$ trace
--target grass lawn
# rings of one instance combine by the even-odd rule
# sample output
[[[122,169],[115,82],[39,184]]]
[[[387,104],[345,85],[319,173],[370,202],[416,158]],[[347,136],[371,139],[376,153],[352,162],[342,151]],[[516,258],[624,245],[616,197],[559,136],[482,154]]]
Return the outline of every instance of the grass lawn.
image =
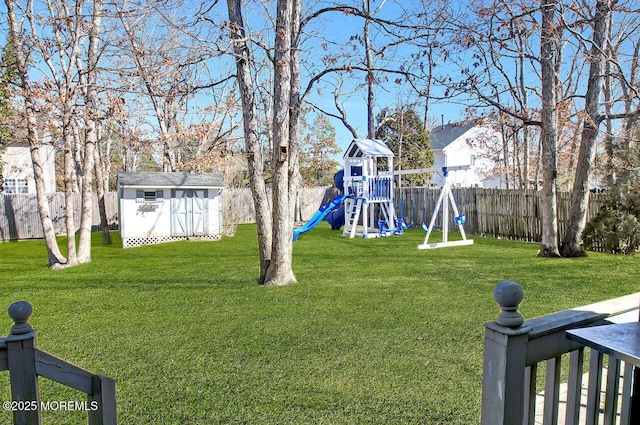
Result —
[[[384,239],[347,239],[324,223],[294,243],[294,268],[299,284],[271,289],[257,285],[258,265],[255,226],[240,226],[235,237],[213,242],[180,242],[123,250],[119,242],[104,248],[99,233],[94,236],[93,263],[66,270],[48,270],[43,241],[0,243],[0,309],[21,298],[34,304],[31,323],[37,330],[39,348],[87,369],[116,379],[119,424],[452,424],[467,425],[479,422],[481,391],[484,322],[495,319],[498,309],[491,296],[493,286],[501,280],[515,280],[525,287],[522,315],[529,318],[639,291],[640,258],[595,254],[583,259],[536,259],[538,245],[474,237],[475,245],[422,251],[415,248],[425,238],[422,229],[411,229],[403,236]],[[81,394],[41,379],[42,401],[85,400]],[[43,424],[86,424],[84,413],[43,412]],[[11,400],[7,374],[0,375],[0,401]],[[4,313],[0,317],[0,334],[7,335],[12,322]],[[11,424],[10,412],[0,412],[0,424]]]

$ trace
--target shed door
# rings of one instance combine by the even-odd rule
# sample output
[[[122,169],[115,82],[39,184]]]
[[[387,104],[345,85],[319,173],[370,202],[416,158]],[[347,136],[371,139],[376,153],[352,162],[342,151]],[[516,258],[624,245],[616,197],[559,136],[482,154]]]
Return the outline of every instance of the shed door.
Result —
[[[208,224],[208,190],[191,190],[173,189],[171,202],[172,206],[172,236],[201,236],[207,234]]]

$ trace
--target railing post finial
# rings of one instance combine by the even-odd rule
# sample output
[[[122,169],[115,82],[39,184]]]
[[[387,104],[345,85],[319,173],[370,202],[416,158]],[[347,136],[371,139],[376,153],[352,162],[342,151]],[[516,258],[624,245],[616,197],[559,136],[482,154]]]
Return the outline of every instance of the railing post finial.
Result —
[[[15,322],[10,331],[11,335],[22,335],[33,331],[32,326],[27,322],[33,311],[32,306],[29,302],[23,301],[18,301],[11,304],[8,309],[8,316]]]
[[[499,283],[494,287],[493,294],[493,298],[500,307],[501,310],[496,320],[497,324],[508,328],[517,329],[524,323],[524,318],[517,309],[524,297],[523,289],[518,283],[510,281],[504,281]]]

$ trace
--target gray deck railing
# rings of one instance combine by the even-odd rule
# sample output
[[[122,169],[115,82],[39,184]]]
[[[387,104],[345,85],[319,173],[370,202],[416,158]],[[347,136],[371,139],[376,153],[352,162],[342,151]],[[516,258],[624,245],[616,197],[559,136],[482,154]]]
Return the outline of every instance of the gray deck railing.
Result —
[[[484,372],[482,390],[482,425],[527,425],[540,424],[549,425],[564,424],[569,425],[588,424],[629,424],[633,367],[594,350],[589,350],[566,338],[566,330],[609,323],[637,321],[640,293],[630,295],[548,315],[525,321],[517,309],[523,298],[523,289],[515,282],[502,282],[494,288],[493,295],[501,310],[496,320],[485,325]],[[587,368],[585,353],[588,353],[588,376],[584,373]],[[582,394],[586,385],[586,395]]]
[[[33,309],[28,302],[21,301],[12,304],[8,311],[15,324],[11,327],[10,335],[0,341],[0,371],[9,371],[12,396],[12,402],[3,401],[3,409],[13,411],[13,422],[17,425],[40,425],[42,407],[59,410],[64,409],[71,410],[69,406],[61,406],[59,402],[41,401],[39,395],[38,376],[44,377],[75,389],[88,395],[88,400],[73,406],[72,410],[87,410],[89,425],[113,425],[117,424],[116,417],[115,384],[112,379],[92,373],[77,367],[36,348],[35,339],[35,332],[28,321]]]

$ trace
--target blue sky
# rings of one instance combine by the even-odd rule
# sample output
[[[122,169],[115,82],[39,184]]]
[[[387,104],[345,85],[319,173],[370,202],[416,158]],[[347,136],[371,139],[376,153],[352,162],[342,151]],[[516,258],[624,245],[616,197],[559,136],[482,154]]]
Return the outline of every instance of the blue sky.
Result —
[[[383,75],[379,74],[380,81],[376,88],[376,114],[384,107],[393,107],[403,104],[417,102],[415,107],[421,116],[424,106],[424,102],[415,98],[408,83],[396,84],[393,80],[397,77],[393,76],[386,82]],[[317,22],[315,31],[321,32],[322,38],[338,44],[342,41],[348,40],[354,35],[362,34],[362,19],[347,16],[340,13],[335,13]],[[343,105],[347,113],[350,122],[357,130],[361,137],[366,137],[367,114],[366,109],[366,93],[363,89],[343,98]],[[464,116],[464,107],[455,102],[440,101],[432,102],[430,107],[432,120],[440,122],[441,117],[445,122],[462,120]],[[333,93],[329,84],[318,84],[314,89],[314,93],[309,99],[323,108],[333,109]],[[339,146],[344,150],[351,141],[352,136],[339,120],[331,119],[336,131],[336,140]],[[352,90],[356,85],[364,83],[364,74],[359,72],[353,72],[345,83],[345,90]],[[0,5],[0,15],[2,22],[0,29],[0,43],[5,44],[6,36],[6,7],[3,1]],[[389,0],[382,9],[380,15],[389,18],[393,18],[399,4]],[[387,63],[393,65],[408,60],[409,51],[399,50],[394,53]],[[314,50],[314,44],[317,51],[308,52],[308,58],[319,61],[324,53],[315,40],[308,44]],[[226,5],[221,1],[216,12],[223,19],[226,13]],[[379,45],[385,43],[384,37],[379,34],[372,34],[373,42]],[[260,20],[259,16],[251,16],[249,22],[255,22]],[[379,0],[373,2],[374,7],[381,2]],[[308,122],[314,122],[310,115]],[[304,79],[301,84],[306,85]],[[328,77],[327,82],[332,78]],[[414,2],[404,2],[410,4]]]
[[[398,84],[395,81],[398,75],[377,73],[378,82],[376,86],[375,107],[375,115],[384,107],[391,108],[413,104],[420,117],[424,115],[424,99],[419,99],[409,83],[405,82]],[[326,38],[319,37],[320,42],[324,42],[349,45],[351,37],[363,35],[363,19],[338,13],[332,13],[320,19],[310,31],[315,30]],[[351,125],[355,127],[360,137],[366,137],[367,129],[367,111],[366,90],[362,89],[345,97],[343,105]],[[434,123],[458,121],[464,119],[465,105],[461,105],[459,100],[439,101],[432,100],[430,104],[430,121]],[[412,65],[411,53],[415,53],[415,49],[407,48],[399,48],[387,51],[385,59],[374,59],[374,66],[398,68],[402,66],[406,68]],[[403,7],[418,6],[419,1],[385,1],[377,16],[390,20],[396,20]],[[313,101],[321,107],[335,112],[333,94],[330,84],[318,84],[322,91],[322,95],[312,97]],[[338,145],[345,150],[353,136],[338,119],[332,119],[336,132]],[[343,91],[349,91],[365,82],[365,73],[353,71],[350,75],[350,80],[344,83]],[[387,44],[389,39],[383,32],[378,32],[372,27],[371,38],[375,48]],[[356,42],[350,42],[353,49],[345,54],[360,54],[360,62],[363,57],[363,48]],[[445,69],[440,61],[436,70],[436,74],[443,75],[457,70]],[[432,86],[432,95],[442,97],[444,93],[442,88]],[[324,53],[318,44],[315,61],[319,61]],[[382,1],[372,1],[372,7],[377,7]],[[314,40],[308,40],[308,44],[313,50]],[[329,76],[326,80],[335,80],[335,77]],[[314,56],[313,52],[307,54]]]

